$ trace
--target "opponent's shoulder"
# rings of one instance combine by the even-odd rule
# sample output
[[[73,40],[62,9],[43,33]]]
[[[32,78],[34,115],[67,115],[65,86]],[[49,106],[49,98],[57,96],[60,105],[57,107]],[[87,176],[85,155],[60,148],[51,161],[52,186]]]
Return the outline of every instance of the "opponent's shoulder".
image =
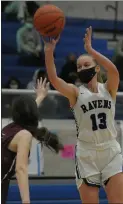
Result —
[[[2,128],[2,134],[6,135],[4,136],[7,137],[14,137],[19,131],[23,129],[22,127],[18,125],[13,122],[12,122],[8,124]]]
[[[21,141],[26,142],[26,141],[30,142],[31,141],[33,136],[32,135],[28,130],[22,129],[24,130],[20,130],[15,136],[15,138],[19,141]]]

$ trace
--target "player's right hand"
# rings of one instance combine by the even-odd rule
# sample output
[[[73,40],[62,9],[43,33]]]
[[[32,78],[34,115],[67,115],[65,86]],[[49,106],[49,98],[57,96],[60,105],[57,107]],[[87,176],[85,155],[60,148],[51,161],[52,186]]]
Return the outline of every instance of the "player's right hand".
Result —
[[[52,38],[48,38],[48,39],[44,37],[43,36],[44,48],[44,52],[51,51],[53,52],[55,49],[56,45],[60,38],[60,34],[58,37],[54,39]]]
[[[47,96],[49,89],[49,81],[48,83],[46,77],[44,80],[41,78],[37,80],[37,85],[35,89],[35,90],[37,97],[45,98]]]

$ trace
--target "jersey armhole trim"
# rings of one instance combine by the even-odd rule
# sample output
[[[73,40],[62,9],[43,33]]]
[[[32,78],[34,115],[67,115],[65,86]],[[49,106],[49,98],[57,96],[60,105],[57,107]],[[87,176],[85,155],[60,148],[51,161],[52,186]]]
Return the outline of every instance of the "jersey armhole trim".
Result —
[[[113,99],[111,95],[107,89],[107,82],[106,82],[102,84],[104,88],[108,94],[112,101],[114,105],[116,104],[116,100]]]
[[[81,86],[82,87],[84,86],[82,85],[77,89],[79,89],[78,92],[78,97],[76,98],[76,102],[74,106],[72,108],[70,105],[70,108],[74,110],[74,109],[76,106],[79,100],[81,90]]]

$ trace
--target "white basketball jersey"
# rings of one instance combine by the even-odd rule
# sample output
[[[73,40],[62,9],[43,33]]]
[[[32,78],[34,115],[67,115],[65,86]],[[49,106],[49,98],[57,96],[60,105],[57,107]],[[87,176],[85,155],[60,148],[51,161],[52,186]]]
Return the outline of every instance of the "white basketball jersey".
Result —
[[[105,86],[105,84],[98,83],[98,93],[93,93],[85,87],[82,84],[79,89],[79,95],[76,103],[74,107],[73,106],[73,111],[75,118],[77,129],[77,133],[78,139],[84,142],[84,141],[90,143],[98,144],[113,140],[116,138],[117,134],[115,127],[114,119],[115,113],[115,102],[107,90]]]

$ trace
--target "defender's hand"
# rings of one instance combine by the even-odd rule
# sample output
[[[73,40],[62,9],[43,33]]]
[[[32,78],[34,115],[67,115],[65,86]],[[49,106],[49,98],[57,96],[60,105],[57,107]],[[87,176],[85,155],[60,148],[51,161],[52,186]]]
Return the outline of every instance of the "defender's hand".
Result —
[[[49,86],[49,81],[47,84],[46,81],[48,79],[45,78],[43,82],[42,78],[39,79],[41,80],[37,80],[37,85],[35,91],[37,96],[36,101],[36,102],[39,107],[40,104],[44,99],[47,95],[48,94]]]

